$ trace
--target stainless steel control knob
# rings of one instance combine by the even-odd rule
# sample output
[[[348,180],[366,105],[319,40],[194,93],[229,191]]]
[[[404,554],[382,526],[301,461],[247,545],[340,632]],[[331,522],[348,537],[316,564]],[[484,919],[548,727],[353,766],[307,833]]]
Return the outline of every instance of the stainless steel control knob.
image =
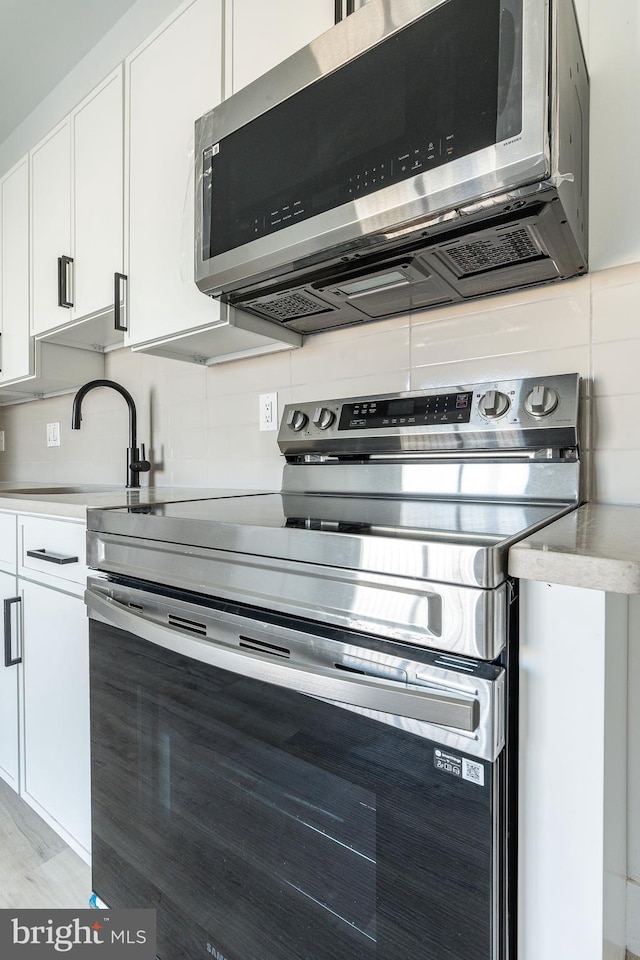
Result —
[[[295,432],[298,432],[304,428],[308,422],[308,416],[302,411],[295,409],[289,411],[286,423],[289,428]]]
[[[508,410],[510,406],[510,399],[504,394],[495,390],[489,390],[480,398],[479,405],[479,412],[485,417],[489,419],[496,419],[504,415]]]
[[[555,410],[559,401],[559,397],[557,391],[553,388],[542,385],[536,385],[528,394],[526,398],[524,404],[526,411],[531,415],[539,418],[547,416]]]
[[[325,407],[317,407],[313,416],[313,423],[321,430],[325,430],[332,425],[335,420],[335,415],[332,411]]]

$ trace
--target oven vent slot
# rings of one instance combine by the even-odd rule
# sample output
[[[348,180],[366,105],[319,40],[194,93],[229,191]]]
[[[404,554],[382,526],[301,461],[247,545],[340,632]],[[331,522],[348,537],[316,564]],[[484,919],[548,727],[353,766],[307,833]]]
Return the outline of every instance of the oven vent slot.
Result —
[[[207,632],[206,624],[180,617],[173,614],[168,614],[168,623],[172,626],[197,634],[201,636],[206,636]]]
[[[239,646],[242,648],[254,650],[254,651],[284,658],[290,658],[291,652],[288,648],[252,638],[247,636],[239,635]]]
[[[140,604],[139,604],[129,601],[127,604],[128,607],[136,610],[142,612],[144,611],[144,607]]]

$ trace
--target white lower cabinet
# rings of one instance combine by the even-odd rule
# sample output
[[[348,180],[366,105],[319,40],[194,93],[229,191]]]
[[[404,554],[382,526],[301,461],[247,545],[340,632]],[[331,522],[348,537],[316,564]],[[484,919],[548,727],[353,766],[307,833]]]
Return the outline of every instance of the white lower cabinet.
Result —
[[[0,663],[0,777],[10,784],[78,854],[88,861],[90,849],[90,753],[88,625],[83,597],[86,569],[84,561],[85,524],[74,521],[0,512],[0,614],[4,628],[3,654]]]
[[[0,662],[0,775],[14,790],[19,791],[19,723],[20,689],[22,677],[21,652],[17,627],[19,620],[19,607],[15,574],[0,572],[0,597],[3,609],[4,638],[2,658]]]
[[[87,854],[90,848],[90,782],[88,622],[82,598],[20,579],[19,587],[23,600],[23,650],[24,774],[23,795],[37,811],[43,815],[78,852]]]

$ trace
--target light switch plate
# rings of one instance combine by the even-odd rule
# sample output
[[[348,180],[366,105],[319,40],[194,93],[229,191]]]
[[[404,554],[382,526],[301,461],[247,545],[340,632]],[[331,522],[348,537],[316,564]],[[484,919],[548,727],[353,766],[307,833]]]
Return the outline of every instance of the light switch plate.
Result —
[[[47,447],[60,446],[60,422],[54,422],[52,423],[47,423]]]

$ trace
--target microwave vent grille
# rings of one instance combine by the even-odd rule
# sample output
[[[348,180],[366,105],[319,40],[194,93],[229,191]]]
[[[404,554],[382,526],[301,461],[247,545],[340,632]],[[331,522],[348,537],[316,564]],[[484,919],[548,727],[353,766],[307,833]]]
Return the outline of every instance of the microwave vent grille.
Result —
[[[530,260],[540,257],[542,253],[529,230],[523,227],[489,237],[485,235],[473,238],[465,242],[460,241],[445,245],[441,250],[441,254],[449,260],[458,276],[466,276],[490,270],[507,265]]]
[[[252,303],[252,308],[267,317],[284,322],[329,311],[332,309],[328,304],[299,293],[295,293],[284,296],[261,299]]]

